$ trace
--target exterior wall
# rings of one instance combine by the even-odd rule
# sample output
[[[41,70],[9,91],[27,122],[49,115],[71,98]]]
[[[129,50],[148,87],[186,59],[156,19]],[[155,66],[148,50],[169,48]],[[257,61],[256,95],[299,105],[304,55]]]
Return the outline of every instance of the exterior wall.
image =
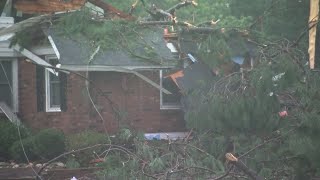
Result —
[[[128,127],[145,132],[162,132],[183,131],[185,126],[182,112],[178,110],[160,110],[159,90],[153,87],[139,78],[131,74],[112,72],[94,72],[90,73],[90,79],[94,80],[94,85],[90,85],[91,96],[104,120],[103,122],[91,103],[87,92],[84,80],[74,74],[68,74],[67,99],[67,112],[37,112],[36,85],[36,70],[35,65],[21,60],[19,63],[19,116],[26,125],[34,129],[38,129],[54,127],[61,129],[66,133],[72,133],[90,129],[101,131],[107,130],[110,133],[114,133],[121,127]],[[147,76],[156,82],[159,82],[159,71],[153,72],[144,72],[143,74]],[[119,110],[120,119],[115,116],[114,109]],[[108,96],[111,101],[104,97]]]

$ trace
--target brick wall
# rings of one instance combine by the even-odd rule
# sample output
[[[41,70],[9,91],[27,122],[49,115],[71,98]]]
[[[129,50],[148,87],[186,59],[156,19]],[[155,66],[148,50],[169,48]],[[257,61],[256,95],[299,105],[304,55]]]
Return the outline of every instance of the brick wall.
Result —
[[[180,131],[184,130],[184,126],[183,115],[181,111],[173,110],[160,110],[159,104],[159,90],[158,90],[134,75],[130,74],[113,72],[94,72],[90,73],[90,78],[95,82],[90,87],[91,96],[103,118],[103,122],[93,107],[87,92],[84,80],[75,74],[68,74],[67,99],[67,112],[37,112],[36,87],[36,70],[35,65],[21,60],[19,63],[19,116],[26,125],[34,129],[39,129],[53,127],[61,129],[66,133],[70,133],[82,131],[86,129],[94,129],[100,131],[106,130],[111,133],[115,132],[120,127],[128,127],[146,132],[161,132]],[[156,82],[159,82],[159,71],[149,72],[142,73]]]

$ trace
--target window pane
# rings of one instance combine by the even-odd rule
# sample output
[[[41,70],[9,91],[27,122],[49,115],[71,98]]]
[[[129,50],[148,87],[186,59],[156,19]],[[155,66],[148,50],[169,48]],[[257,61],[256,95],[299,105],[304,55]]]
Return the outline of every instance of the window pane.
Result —
[[[54,74],[50,72],[49,71],[50,77],[50,82],[59,82],[59,76],[57,76]]]
[[[9,80],[11,85],[12,83],[12,65],[11,61],[0,61],[0,84],[8,84],[8,82],[7,77]]]
[[[162,87],[166,89],[172,93],[173,94],[167,94],[162,92],[162,105],[165,106],[180,106],[180,102],[181,96],[180,90],[170,76],[172,73],[176,73],[176,70],[162,70]]]
[[[50,72],[49,71],[50,79],[50,83],[49,81],[50,89],[50,107],[60,107],[60,83],[59,76],[57,76],[54,74]]]
[[[60,107],[60,83],[58,82],[59,83],[53,82],[51,82],[50,85],[50,107]]]
[[[1,61],[0,59],[0,101],[4,101],[9,107],[12,107],[12,93],[10,88],[11,85],[12,88],[12,62],[10,61]],[[9,83],[10,83],[10,85],[9,87]],[[9,80],[9,82],[7,81]]]
[[[166,77],[168,78],[163,78],[162,83],[163,81],[163,88],[164,88],[171,92],[173,94],[167,94],[163,93],[163,104],[166,105],[175,105],[180,104],[180,95],[181,97],[179,90],[177,86],[170,77]]]
[[[12,96],[10,88],[8,85],[0,84],[0,101],[4,101],[9,107],[12,107]]]

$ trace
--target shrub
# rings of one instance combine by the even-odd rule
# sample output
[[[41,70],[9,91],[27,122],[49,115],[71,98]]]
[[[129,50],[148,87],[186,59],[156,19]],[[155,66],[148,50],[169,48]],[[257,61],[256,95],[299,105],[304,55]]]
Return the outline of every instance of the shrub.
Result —
[[[13,145],[15,141],[19,140],[19,135],[18,131],[17,126],[7,120],[0,120],[0,134],[1,132],[0,141],[0,157],[6,159],[10,158],[9,157],[9,148]],[[19,128],[22,139],[23,137],[24,139],[27,135],[27,131],[26,128],[21,127]]]
[[[79,133],[68,136],[67,137],[67,151],[70,151],[79,149],[91,146],[98,144],[103,144],[108,143],[110,142],[109,137],[105,134],[92,131],[85,131],[80,133]],[[98,154],[104,152],[102,151],[106,149],[103,147],[95,147],[97,148],[88,149],[87,151],[83,151],[77,154],[75,154],[75,157],[80,164],[82,165],[86,165],[90,162],[89,161],[95,158],[97,158],[94,154],[94,152]]]
[[[50,159],[55,157],[61,154],[65,151],[65,137],[62,131],[55,129],[46,129],[39,132],[39,133],[35,135],[34,140],[35,151],[39,156],[44,158],[45,159]]]
[[[25,151],[27,156],[28,156],[29,160],[50,159],[55,157],[63,153],[65,149],[65,139],[64,135],[61,131],[54,129],[44,129],[46,130],[41,130],[40,132],[33,136],[23,139],[22,142]],[[12,145],[10,149],[10,153],[11,157],[18,161],[24,161],[26,160],[20,141],[18,140]]]
[[[34,137],[32,136],[21,140],[21,143],[20,141],[20,140],[15,141],[12,146],[11,146],[9,150],[10,156],[13,159],[20,162],[26,162],[26,160],[27,160],[22,148],[21,144],[22,142],[24,149],[24,150],[29,160],[35,160],[38,158],[34,150]]]

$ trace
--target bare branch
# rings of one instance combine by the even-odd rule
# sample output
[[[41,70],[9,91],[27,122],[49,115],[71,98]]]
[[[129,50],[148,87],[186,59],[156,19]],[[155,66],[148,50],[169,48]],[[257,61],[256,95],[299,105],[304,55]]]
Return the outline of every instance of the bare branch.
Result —
[[[138,23],[138,24],[143,25],[175,25],[187,27],[195,27],[195,26],[187,22],[180,22],[164,21],[141,21],[139,22]]]
[[[219,32],[219,29],[207,27],[191,27],[193,28],[188,28],[182,29],[181,33],[182,32],[186,32],[201,33],[208,34],[217,32],[218,30]]]

